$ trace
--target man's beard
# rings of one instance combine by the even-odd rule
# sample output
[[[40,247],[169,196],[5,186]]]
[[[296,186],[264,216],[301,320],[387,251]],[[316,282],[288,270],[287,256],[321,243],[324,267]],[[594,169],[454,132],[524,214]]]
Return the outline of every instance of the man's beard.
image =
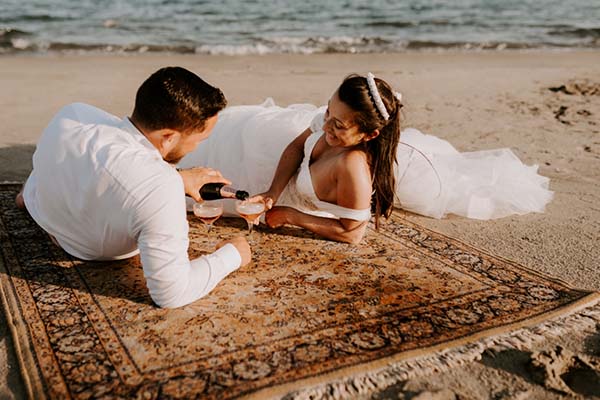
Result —
[[[169,153],[164,157],[163,156],[164,161],[174,165],[179,163],[179,161],[186,155],[181,153],[179,149],[175,149]]]

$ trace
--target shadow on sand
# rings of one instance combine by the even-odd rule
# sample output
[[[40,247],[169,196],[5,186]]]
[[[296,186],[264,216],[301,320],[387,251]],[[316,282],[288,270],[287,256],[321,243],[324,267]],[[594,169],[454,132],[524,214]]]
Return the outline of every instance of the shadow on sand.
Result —
[[[32,168],[32,156],[35,150],[35,145],[12,145],[12,146],[0,148],[0,182],[9,181],[15,181],[24,182],[28,176]]]
[[[0,386],[0,398],[5,399],[27,399],[26,392],[20,373],[20,369],[15,352],[13,342],[3,308],[0,306],[0,360],[5,361],[5,366],[0,367],[0,382],[5,383]],[[9,181],[13,181],[24,182],[28,176],[32,168],[32,156],[35,150],[35,145],[14,145],[0,148],[0,182]]]

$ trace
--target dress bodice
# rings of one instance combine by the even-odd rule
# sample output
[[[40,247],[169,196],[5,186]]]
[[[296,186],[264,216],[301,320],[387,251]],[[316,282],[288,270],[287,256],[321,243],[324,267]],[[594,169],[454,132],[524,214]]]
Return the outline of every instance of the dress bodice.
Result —
[[[369,220],[371,215],[370,209],[362,209],[360,210],[343,207],[336,204],[320,200],[315,193],[310,170],[310,160],[313,149],[319,139],[323,134],[323,114],[318,114],[314,119],[310,127],[313,133],[306,139],[304,146],[304,156],[297,174],[292,177],[281,196],[277,204],[289,206],[297,209],[305,213],[321,217],[337,219],[341,218],[362,221]]]

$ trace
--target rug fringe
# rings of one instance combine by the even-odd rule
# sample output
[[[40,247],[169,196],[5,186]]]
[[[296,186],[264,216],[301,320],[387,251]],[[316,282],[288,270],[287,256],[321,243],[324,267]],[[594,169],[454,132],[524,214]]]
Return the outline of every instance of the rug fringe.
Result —
[[[535,326],[522,328],[512,332],[482,339],[472,343],[445,350],[439,351],[433,354],[396,362],[387,366],[380,370],[342,379],[292,392],[283,397],[287,400],[346,399],[368,394],[385,389],[390,386],[412,378],[426,376],[438,372],[442,372],[481,359],[483,353],[487,350],[498,352],[510,349],[526,350],[531,348],[534,344],[553,338],[559,338],[574,331],[575,326],[579,332],[589,331],[593,333],[600,322],[600,300],[596,303],[571,314],[552,319]]]

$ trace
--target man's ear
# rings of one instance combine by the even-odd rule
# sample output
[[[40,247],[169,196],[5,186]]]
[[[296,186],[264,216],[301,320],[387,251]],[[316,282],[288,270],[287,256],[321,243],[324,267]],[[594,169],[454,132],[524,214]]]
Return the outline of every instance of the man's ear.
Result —
[[[177,131],[169,129],[165,129],[162,138],[163,136],[163,141],[167,146],[174,147],[179,141],[181,137],[181,133]]]
[[[153,131],[146,135],[150,141],[159,151],[163,155],[168,153],[176,146],[179,141],[181,137],[181,133],[177,131],[170,129],[162,129]]]

